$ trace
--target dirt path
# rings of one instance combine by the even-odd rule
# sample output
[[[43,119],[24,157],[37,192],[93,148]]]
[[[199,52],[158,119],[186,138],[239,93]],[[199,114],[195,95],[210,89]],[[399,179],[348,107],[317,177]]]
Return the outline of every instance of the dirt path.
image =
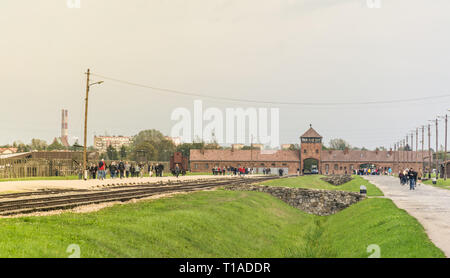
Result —
[[[115,178],[117,179],[93,180],[43,180],[21,181],[16,181],[0,182],[0,193],[24,192],[47,189],[93,189],[107,186],[140,184],[145,183],[147,184],[165,182],[163,183],[181,181],[187,181],[200,179],[237,178],[232,176],[195,175],[190,176],[181,176],[177,179],[176,177],[163,177],[127,178],[123,179]]]
[[[400,208],[405,210],[419,221],[424,227],[431,241],[444,252],[447,257],[450,257],[450,190],[435,187],[423,184],[416,186],[416,190],[409,190],[409,185],[401,186],[397,178],[386,176],[367,176],[365,178],[382,190],[386,197],[390,199]]]

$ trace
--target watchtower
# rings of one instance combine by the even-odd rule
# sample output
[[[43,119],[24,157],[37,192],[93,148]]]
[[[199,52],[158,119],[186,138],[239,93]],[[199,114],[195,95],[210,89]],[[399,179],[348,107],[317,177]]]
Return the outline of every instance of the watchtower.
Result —
[[[320,174],[320,166],[322,150],[322,139],[323,137],[314,130],[310,124],[310,128],[300,137],[301,142],[300,161],[300,168],[303,174],[304,173],[312,170],[314,167],[315,164]]]

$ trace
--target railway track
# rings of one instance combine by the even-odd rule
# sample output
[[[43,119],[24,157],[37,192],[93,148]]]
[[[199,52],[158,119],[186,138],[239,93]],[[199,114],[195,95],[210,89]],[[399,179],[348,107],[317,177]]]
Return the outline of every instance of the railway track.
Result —
[[[222,186],[233,184],[248,184],[277,178],[279,177],[266,177],[237,178],[229,179],[218,179],[203,181],[182,182],[175,184],[147,184],[141,185],[121,186],[104,190],[88,191],[83,190],[63,191],[49,191],[47,195],[42,197],[35,197],[41,195],[45,195],[46,191],[40,192],[35,192],[28,195],[25,193],[8,194],[0,195],[0,199],[5,201],[0,201],[0,215],[3,216],[32,213],[39,211],[45,211],[67,209],[87,205],[110,202],[123,202],[135,199],[140,199],[156,195],[178,192],[188,192],[211,189]],[[13,199],[15,200],[3,200],[5,199]],[[14,199],[18,197],[21,199]]]

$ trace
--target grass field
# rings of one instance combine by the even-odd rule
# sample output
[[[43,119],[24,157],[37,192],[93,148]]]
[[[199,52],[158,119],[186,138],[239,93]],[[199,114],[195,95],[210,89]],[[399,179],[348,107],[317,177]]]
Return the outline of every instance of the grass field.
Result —
[[[443,253],[430,242],[421,225],[404,211],[399,209],[388,199],[367,199],[346,209],[335,215],[322,217],[304,213],[265,193],[218,190],[179,195],[169,198],[111,207],[93,213],[83,214],[66,213],[59,215],[40,217],[7,218],[0,219],[0,257],[66,257],[70,255],[66,251],[70,244],[79,244],[81,257],[293,257],[297,258],[316,257],[368,257],[367,247],[372,244],[377,244],[381,250],[381,257],[443,257]]]
[[[434,186],[446,189],[450,189],[450,179],[445,180],[443,179],[438,179],[436,184],[435,186],[432,182],[432,180],[427,180],[423,182],[425,184]]]
[[[307,175],[303,176],[290,178],[285,178],[267,181],[262,184],[266,185],[277,186],[293,187],[304,188],[317,189],[334,190],[338,190],[354,192],[360,192],[360,186],[365,185],[367,189],[367,196],[383,196],[383,192],[375,186],[370,183],[366,180],[359,176],[353,176],[353,180],[345,184],[338,186],[334,186],[325,181],[321,180],[322,175]]]

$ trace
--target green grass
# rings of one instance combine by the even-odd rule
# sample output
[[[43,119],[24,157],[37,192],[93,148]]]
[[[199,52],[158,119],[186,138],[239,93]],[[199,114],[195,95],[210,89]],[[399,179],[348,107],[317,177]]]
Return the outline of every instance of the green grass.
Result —
[[[368,257],[367,246],[374,244],[380,245],[382,257],[443,257],[443,253],[429,241],[421,225],[404,211],[399,209],[388,199],[367,199],[335,215],[322,217],[304,213],[265,193],[217,190],[219,191],[199,192],[132,204],[114,206],[97,212],[85,214],[66,213],[59,215],[40,217],[28,217],[0,219],[0,257],[67,257],[66,249],[71,244],[79,244],[82,257],[282,257],[302,258],[307,257]]]
[[[429,180],[423,181],[424,184],[431,185],[437,187],[446,189],[450,189],[450,179],[445,180],[440,178],[439,180],[438,178],[436,185],[433,184],[431,179]]]
[[[360,186],[365,185],[367,189],[367,196],[381,196],[385,195],[375,186],[363,178],[359,176],[353,176],[353,180],[345,184],[339,186],[335,186],[325,181],[320,179],[325,176],[319,175],[305,175],[305,176],[286,178],[279,179],[267,181],[263,183],[264,185],[277,186],[291,187],[302,188],[317,189],[334,190],[338,190],[354,192],[360,192]]]

